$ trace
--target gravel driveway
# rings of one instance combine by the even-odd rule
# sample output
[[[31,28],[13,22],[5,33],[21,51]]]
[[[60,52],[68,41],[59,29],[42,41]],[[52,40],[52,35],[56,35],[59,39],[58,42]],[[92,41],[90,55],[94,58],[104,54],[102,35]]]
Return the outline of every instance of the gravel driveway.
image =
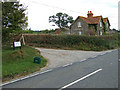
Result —
[[[48,60],[48,63],[46,67],[41,69],[41,71],[43,71],[54,68],[62,66],[76,62],[82,61],[89,58],[96,57],[98,55],[102,55],[106,53],[106,52],[110,52],[113,50],[99,52],[91,51],[87,51],[73,50],[65,50],[51,49],[37,48],[35,49],[40,50],[42,56]]]

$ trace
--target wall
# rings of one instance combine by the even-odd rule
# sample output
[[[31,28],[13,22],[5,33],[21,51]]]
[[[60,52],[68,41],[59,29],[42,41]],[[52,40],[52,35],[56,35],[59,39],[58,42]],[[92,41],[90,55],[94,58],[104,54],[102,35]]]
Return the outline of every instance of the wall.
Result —
[[[104,35],[104,25],[102,19],[100,21],[102,21],[102,27],[100,27],[100,22],[99,23],[97,26],[97,35],[100,35],[100,32],[101,30]]]
[[[82,33],[82,34],[86,33],[84,32],[88,30],[88,25],[83,19],[79,18],[74,22],[74,23],[71,28],[71,34],[79,34],[80,30]],[[77,24],[79,22],[81,22],[81,27],[78,27]]]
[[[95,30],[95,27],[94,26],[95,24],[88,25],[85,21],[79,17],[79,18],[77,18],[77,20],[74,22],[74,24],[71,26],[71,34],[79,34],[80,30],[82,32],[82,34],[91,35],[92,34],[92,35],[100,35],[100,30],[102,32],[102,34],[104,34],[104,25],[102,19],[100,20],[102,22],[102,27],[100,27],[100,23],[99,24],[97,24],[97,31]],[[77,25],[78,22],[81,22],[81,25],[82,27],[79,27]],[[88,34],[89,32],[90,34]],[[96,31],[96,32],[95,31]]]

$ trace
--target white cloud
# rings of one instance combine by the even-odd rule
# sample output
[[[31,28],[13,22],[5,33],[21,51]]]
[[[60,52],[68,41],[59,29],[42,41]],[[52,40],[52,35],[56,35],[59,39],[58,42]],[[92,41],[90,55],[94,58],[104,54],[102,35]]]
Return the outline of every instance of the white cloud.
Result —
[[[78,18],[76,17],[79,16],[87,16],[87,12],[90,11],[92,11],[93,12],[95,16],[100,15],[102,15],[104,17],[108,17],[110,21],[111,25],[111,28],[115,28],[118,29],[118,7],[117,9],[118,4],[118,0],[28,0],[24,1],[26,0],[21,0],[22,4],[24,2],[27,6],[28,4],[28,11],[29,25],[33,30],[37,30],[50,29],[55,27],[52,27],[48,20],[49,16],[53,15],[59,12],[67,13],[68,15],[73,16],[74,19]]]

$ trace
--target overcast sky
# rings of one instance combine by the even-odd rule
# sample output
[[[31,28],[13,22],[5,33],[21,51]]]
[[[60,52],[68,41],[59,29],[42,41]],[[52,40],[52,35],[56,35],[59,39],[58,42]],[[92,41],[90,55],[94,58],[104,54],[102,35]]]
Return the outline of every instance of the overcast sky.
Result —
[[[108,17],[111,24],[111,29],[114,28],[118,29],[118,1],[120,0],[20,0],[21,2],[22,3],[26,5],[27,7],[28,5],[28,21],[29,27],[33,30],[39,30],[52,29],[56,28],[56,26],[52,26],[52,23],[49,23],[48,18],[49,20],[49,16],[54,15],[59,12],[65,13],[71,16],[75,19],[78,17],[76,16],[82,16],[87,17],[87,15],[88,11],[92,11],[94,15],[94,16],[98,16],[102,15],[104,17],[102,18]]]

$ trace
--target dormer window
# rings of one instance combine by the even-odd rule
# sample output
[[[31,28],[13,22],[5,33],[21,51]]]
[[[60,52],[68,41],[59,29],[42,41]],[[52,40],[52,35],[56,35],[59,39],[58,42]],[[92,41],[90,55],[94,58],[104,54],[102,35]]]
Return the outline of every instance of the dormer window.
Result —
[[[78,27],[81,27],[81,22],[78,22]]]
[[[100,22],[100,27],[102,27],[102,22]]]

